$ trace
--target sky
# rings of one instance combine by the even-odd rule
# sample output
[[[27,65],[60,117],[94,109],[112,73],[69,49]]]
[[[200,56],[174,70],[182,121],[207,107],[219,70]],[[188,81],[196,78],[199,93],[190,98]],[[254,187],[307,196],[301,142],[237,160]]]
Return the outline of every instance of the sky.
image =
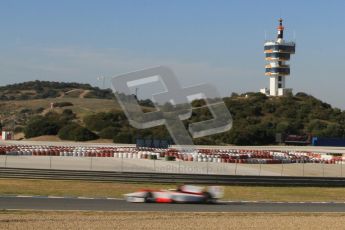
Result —
[[[345,65],[345,1],[338,0],[328,1],[284,1],[280,5],[279,1],[231,0],[157,0],[153,1],[139,0],[102,0],[98,1],[80,0],[32,0],[28,1],[10,0],[0,0],[0,85],[9,84],[33,80],[45,80],[89,83],[95,86],[102,86],[101,82],[96,80],[98,76],[106,76],[106,86],[110,88],[110,78],[121,74],[154,66],[165,65],[173,70],[184,87],[205,83],[213,84],[223,96],[228,96],[232,93],[256,92],[269,85],[269,78],[264,76],[265,66],[263,47],[264,39],[275,39],[278,20],[281,16],[284,20],[285,39],[296,41],[296,54],[291,57],[291,75],[287,77],[287,87],[293,88],[294,93],[305,92],[337,107],[345,110],[345,77],[343,69]],[[138,95],[143,97],[145,90],[139,89]]]

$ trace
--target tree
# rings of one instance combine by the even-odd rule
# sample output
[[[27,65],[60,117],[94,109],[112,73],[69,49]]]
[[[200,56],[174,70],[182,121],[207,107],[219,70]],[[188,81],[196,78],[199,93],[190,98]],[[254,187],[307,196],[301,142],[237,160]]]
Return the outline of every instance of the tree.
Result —
[[[79,127],[79,125],[75,123],[71,123],[67,125],[66,125],[62,128],[59,130],[58,135],[60,139],[65,140],[74,140],[73,130]]]
[[[96,134],[84,127],[77,127],[77,128],[72,131],[72,132],[74,136],[74,140],[77,141],[85,141],[98,139],[98,136]]]
[[[283,122],[279,122],[276,127],[276,132],[279,133],[289,133],[290,129],[289,123],[286,121],[281,121]]]
[[[76,118],[76,114],[74,113],[73,112],[71,109],[64,109],[61,116],[61,119],[63,119],[67,121],[68,121],[72,120]]]
[[[58,134],[59,138],[64,140],[83,141],[93,140],[98,138],[98,136],[94,133],[84,127],[81,126],[75,123],[71,123],[61,128]]]
[[[312,120],[307,126],[307,130],[313,134],[314,135],[315,135],[327,127],[327,124],[323,121],[316,119]]]
[[[132,135],[130,133],[126,132],[119,132],[118,134],[114,136],[113,141],[115,143],[131,143],[133,142],[132,137]]]
[[[327,124],[327,127],[322,129],[316,130],[313,133],[313,135],[320,137],[329,137],[333,138],[342,137],[344,134],[344,132],[341,126],[337,124]]]
[[[89,115],[83,118],[84,123],[87,128],[93,131],[100,131],[105,128],[110,127],[115,127],[127,125],[127,121],[125,116],[124,113],[114,112],[109,112],[105,113],[105,112]]]
[[[103,129],[102,129],[100,133],[99,134],[100,137],[104,139],[112,139],[117,135],[120,130],[119,128],[113,127],[108,127]]]
[[[52,119],[48,119],[45,117],[40,116],[36,116],[29,120],[29,121],[24,130],[25,137],[28,138],[44,135],[56,135],[60,129],[61,125],[58,121]]]

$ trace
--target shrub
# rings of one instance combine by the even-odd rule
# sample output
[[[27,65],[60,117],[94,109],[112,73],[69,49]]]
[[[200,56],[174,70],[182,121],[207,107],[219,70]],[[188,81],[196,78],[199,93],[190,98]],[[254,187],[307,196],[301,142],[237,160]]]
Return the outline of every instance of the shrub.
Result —
[[[71,123],[71,124],[66,125],[59,130],[58,135],[60,139],[65,140],[74,140],[73,134],[72,131],[77,128],[79,127],[79,125],[75,123]]]
[[[32,110],[28,108],[24,108],[20,110],[20,113],[23,114],[28,113],[32,113]]]
[[[112,112],[104,113],[106,112],[102,112],[95,114],[86,116],[83,118],[83,122],[84,122],[87,128],[93,131],[100,131],[108,127],[116,127],[123,126],[127,123],[124,123],[125,115],[122,113],[116,112]]]
[[[76,114],[74,113],[73,112],[71,109],[64,109],[61,116],[63,118],[61,119],[68,120],[66,121],[72,120],[76,118]]]
[[[14,133],[20,133],[24,131],[24,127],[22,126],[16,126],[14,130]]]
[[[84,127],[79,127],[75,129],[74,129],[72,133],[73,133],[75,142],[76,141],[85,141],[98,139],[98,136],[96,134]]]
[[[60,107],[73,106],[73,103],[69,102],[55,102],[54,105],[54,107]]]
[[[132,135],[130,133],[126,132],[122,132],[118,133],[115,137],[114,135],[113,142],[116,143],[132,143]]]
[[[119,130],[118,128],[114,127],[108,127],[103,129],[102,129],[100,133],[99,134],[100,137],[106,139],[112,139],[118,134]]]
[[[64,140],[83,141],[93,140],[98,138],[98,136],[97,135],[86,128],[79,125],[75,123],[70,123],[72,124],[69,124],[60,129],[60,130],[58,133],[59,138]]]
[[[58,132],[61,126],[60,127],[61,124],[57,121],[52,119],[48,119],[45,117],[40,116],[36,116],[29,120],[29,121],[24,130],[25,137],[28,138],[44,135],[56,135]]]
[[[43,107],[40,107],[35,110],[37,114],[38,113],[42,113],[44,110],[44,108]]]

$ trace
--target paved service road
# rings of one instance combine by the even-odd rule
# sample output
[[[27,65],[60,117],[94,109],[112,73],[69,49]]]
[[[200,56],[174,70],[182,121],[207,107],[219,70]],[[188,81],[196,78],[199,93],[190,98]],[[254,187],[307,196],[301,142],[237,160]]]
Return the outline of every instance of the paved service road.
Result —
[[[345,212],[345,203],[278,203],[256,202],[234,202],[211,205],[197,204],[156,204],[134,203],[128,203],[123,200],[95,199],[58,198],[43,198],[21,197],[0,197],[0,209],[5,210],[14,209],[27,210],[25,209],[38,210],[63,210],[106,211],[165,211],[188,212]]]

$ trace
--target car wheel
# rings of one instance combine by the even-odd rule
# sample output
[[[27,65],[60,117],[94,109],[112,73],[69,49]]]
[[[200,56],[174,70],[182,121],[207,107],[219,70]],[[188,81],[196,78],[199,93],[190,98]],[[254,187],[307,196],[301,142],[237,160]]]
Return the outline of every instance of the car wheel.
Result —
[[[144,199],[145,203],[148,203],[153,202],[153,194],[151,192],[147,192]]]
[[[214,199],[213,199],[211,194],[207,192],[205,192],[203,193],[204,199],[204,203],[209,204],[214,202]]]

